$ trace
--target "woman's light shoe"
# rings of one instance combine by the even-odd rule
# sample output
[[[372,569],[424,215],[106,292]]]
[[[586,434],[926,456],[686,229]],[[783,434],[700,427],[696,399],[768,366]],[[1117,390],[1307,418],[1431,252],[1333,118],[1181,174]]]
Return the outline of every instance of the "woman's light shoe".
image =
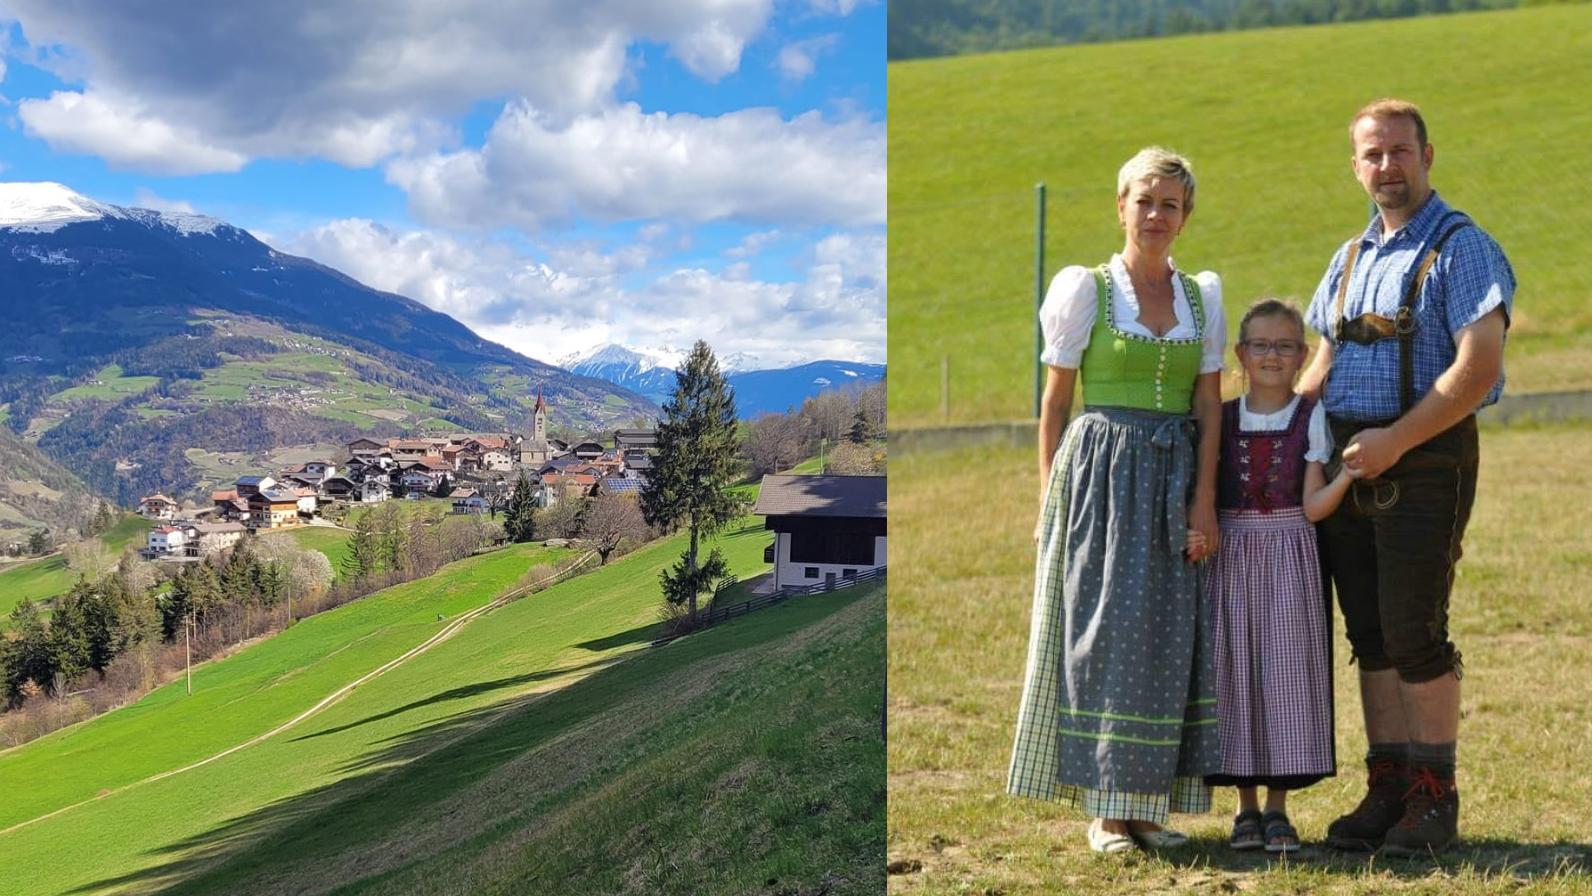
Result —
[[[1186,835],[1180,832],[1164,828],[1155,830],[1132,831],[1131,836],[1143,846],[1154,849],[1167,849],[1180,847],[1186,845],[1190,839]]]
[[[1133,837],[1127,834],[1109,832],[1104,829],[1102,820],[1097,818],[1092,821],[1088,829],[1088,842],[1092,851],[1100,853],[1116,853],[1135,849],[1137,845]]]

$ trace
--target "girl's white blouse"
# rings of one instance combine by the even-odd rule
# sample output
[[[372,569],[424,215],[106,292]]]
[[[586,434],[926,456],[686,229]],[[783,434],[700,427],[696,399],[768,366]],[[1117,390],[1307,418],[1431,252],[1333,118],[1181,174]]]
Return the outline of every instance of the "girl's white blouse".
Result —
[[[1289,403],[1277,411],[1267,414],[1258,414],[1248,410],[1246,395],[1239,398],[1239,428],[1241,432],[1273,432],[1287,428],[1301,398],[1296,394]],[[1308,426],[1308,446],[1305,456],[1307,461],[1327,463],[1333,448],[1333,439],[1328,425],[1323,403],[1317,402],[1312,411]]]
[[[1052,281],[1039,313],[1046,347],[1040,359],[1048,365],[1072,369],[1079,368],[1096,317],[1097,297],[1093,268],[1070,266],[1061,270]],[[1114,321],[1119,330],[1151,338],[1188,339],[1196,334],[1192,307],[1179,277],[1172,278],[1174,294],[1173,307],[1178,324],[1158,338],[1139,322],[1139,303],[1120,254],[1114,254],[1109,261]],[[1220,279],[1214,272],[1204,271],[1193,276],[1199,288],[1206,318],[1202,343],[1201,374],[1222,371],[1226,330]],[[1169,258],[1169,265],[1175,273],[1176,268]]]

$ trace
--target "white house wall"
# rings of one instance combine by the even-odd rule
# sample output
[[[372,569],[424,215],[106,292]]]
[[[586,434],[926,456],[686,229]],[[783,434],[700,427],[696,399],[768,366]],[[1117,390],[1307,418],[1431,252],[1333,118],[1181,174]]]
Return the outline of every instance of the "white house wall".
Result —
[[[776,532],[774,568],[776,575],[775,588],[807,586],[824,582],[831,572],[838,579],[843,578],[845,570],[853,570],[859,574],[886,565],[886,546],[887,536],[874,536],[874,564],[867,565],[797,562],[790,559],[791,538],[789,533]],[[811,578],[806,575],[808,569],[816,569],[817,575]]]

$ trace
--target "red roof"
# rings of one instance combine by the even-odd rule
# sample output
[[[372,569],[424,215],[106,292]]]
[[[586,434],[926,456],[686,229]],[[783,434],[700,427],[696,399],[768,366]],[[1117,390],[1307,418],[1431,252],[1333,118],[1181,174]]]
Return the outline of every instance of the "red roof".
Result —
[[[233,490],[220,490],[212,491],[210,497],[213,502],[226,502],[231,501],[237,498],[237,493],[234,488]]]

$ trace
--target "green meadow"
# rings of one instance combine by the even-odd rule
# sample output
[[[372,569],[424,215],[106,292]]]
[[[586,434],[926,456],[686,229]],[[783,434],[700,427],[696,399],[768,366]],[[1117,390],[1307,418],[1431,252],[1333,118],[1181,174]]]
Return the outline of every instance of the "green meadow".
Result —
[[[454,618],[542,574],[559,552],[521,545],[461,561],[426,579],[402,585],[302,621],[274,637],[195,670],[192,697],[178,680],[133,705],[0,755],[0,864],[30,870],[9,893],[112,892],[328,892],[343,884],[372,892],[528,892],[515,882],[560,880],[539,847],[569,833],[567,823],[608,824],[633,809],[639,796],[607,788],[628,774],[667,780],[679,769],[710,776],[680,783],[701,793],[722,774],[742,773],[758,787],[719,798],[778,802],[762,785],[780,780],[785,768],[743,769],[740,754],[703,749],[723,736],[804,753],[873,756],[872,794],[861,794],[862,780],[835,780],[833,805],[786,807],[816,820],[756,844],[770,855],[756,870],[771,879],[801,866],[797,843],[830,812],[873,813],[873,872],[882,832],[882,745],[878,744],[883,642],[882,592],[868,601],[839,597],[769,612],[618,664],[657,636],[657,573],[683,549],[684,534],[662,540],[583,575],[473,618],[444,641],[367,681],[305,721],[213,762],[155,779],[277,728],[337,690],[441,632]],[[872,608],[844,629],[871,632],[872,679],[785,642],[786,636],[865,603]],[[742,578],[758,573],[768,534],[748,517],[714,539]],[[872,703],[873,754],[852,742],[857,732],[828,718],[826,699],[856,706],[864,689]],[[788,685],[814,697],[813,708],[788,706],[769,694]],[[690,837],[728,848],[710,817]],[[764,704],[770,725],[755,724],[741,709]],[[656,844],[641,838],[628,844],[643,862]],[[861,837],[850,821],[830,837]],[[539,822],[557,808],[565,812],[558,826]],[[745,892],[740,878],[716,891]],[[423,878],[429,890],[395,882]]]
[[[63,553],[56,554],[11,567],[0,573],[0,629],[7,627],[12,609],[24,599],[38,601],[69,591],[79,574],[69,567]],[[151,523],[133,514],[124,514],[114,527],[93,540],[107,567],[115,564],[125,549],[142,545]]]
[[[1390,21],[1229,33],[894,63],[889,66],[890,148],[890,397],[893,422],[907,426],[1017,419],[1033,415],[1035,351],[1035,183],[1048,184],[1045,282],[1066,264],[1096,264],[1122,247],[1114,206],[1116,169],[1140,147],[1161,143],[1191,157],[1200,181],[1195,208],[1173,254],[1183,267],[1222,274],[1230,329],[1247,303],[1268,294],[1308,301],[1333,251],[1366,223],[1369,202],[1350,173],[1347,123],[1353,112],[1373,97],[1396,94],[1421,104],[1436,153],[1431,182],[1451,204],[1470,213],[1505,248],[1519,280],[1506,367],[1512,393],[1592,388],[1592,273],[1577,260],[1592,229],[1592,205],[1585,201],[1585,137],[1592,129],[1585,84],[1592,83],[1592,5],[1580,4]],[[942,410],[942,364],[950,381]]]
[[[341,578],[342,565],[348,554],[348,543],[352,533],[346,530],[328,527],[312,526],[287,530],[289,535],[301,548],[317,550],[327,557],[335,576]]]
[[[903,872],[891,876],[889,891],[901,894],[1104,894],[1120,892],[1476,896],[1489,893],[1592,893],[1592,847],[1584,823],[1592,812],[1592,791],[1581,785],[1592,753],[1592,711],[1586,683],[1592,676],[1592,610],[1583,597],[1592,551],[1585,536],[1592,519],[1585,472],[1592,463],[1592,426],[1484,429],[1478,495],[1451,604],[1451,632],[1465,659],[1459,757],[1461,843],[1437,860],[1403,861],[1324,853],[1318,845],[1330,820],[1353,806],[1363,792],[1365,744],[1354,672],[1337,618],[1334,642],[1338,776],[1292,796],[1288,806],[1308,848],[1289,862],[1229,851],[1225,842],[1237,799],[1232,789],[1218,790],[1213,814],[1172,818],[1193,840],[1189,846],[1152,855],[1107,858],[1089,853],[1084,837],[1087,819],[1053,804],[1007,797],[1004,788],[1028,639],[1034,562],[1031,538],[1035,489],[1032,448],[999,447],[903,454],[892,459],[892,551],[896,563],[891,590],[889,859]]]

